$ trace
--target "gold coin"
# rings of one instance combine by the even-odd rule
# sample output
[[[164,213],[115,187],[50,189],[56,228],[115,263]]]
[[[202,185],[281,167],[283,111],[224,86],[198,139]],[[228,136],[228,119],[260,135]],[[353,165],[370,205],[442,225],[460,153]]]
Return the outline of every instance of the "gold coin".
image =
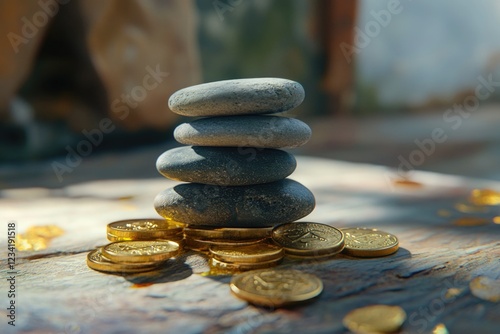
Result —
[[[188,249],[201,252],[208,252],[211,245],[207,243],[202,240],[190,238],[191,237],[186,236],[184,240],[185,246]]]
[[[444,209],[439,209],[441,210],[438,210],[437,214],[441,217],[448,217],[452,215],[453,214],[449,211]]]
[[[478,213],[476,212],[482,213],[486,213],[490,210],[489,207],[485,206],[471,205],[471,204],[459,202],[454,205],[455,209],[463,213]]]
[[[56,225],[43,225],[41,226],[32,226],[27,229],[25,233],[21,233],[16,235],[16,240],[15,245],[17,250],[22,251],[29,251],[34,250],[36,251],[45,249],[49,246],[50,242],[53,238],[61,236],[65,231]]]
[[[283,248],[268,244],[253,244],[255,245],[240,246],[239,247],[214,245],[208,249],[214,258],[221,261],[239,263],[253,263],[277,260],[283,258],[284,253]]]
[[[469,201],[475,205],[493,206],[498,205],[500,204],[500,192],[490,189],[474,189],[471,193],[470,198],[469,196]]]
[[[422,183],[414,181],[407,179],[394,179],[396,180],[392,180],[393,184],[398,186],[411,187],[422,187],[423,185]]]
[[[153,270],[157,268],[157,263],[117,263],[113,262],[107,258],[102,254],[102,247],[100,247],[88,253],[87,258],[87,265],[92,269],[100,271],[111,272],[121,272],[125,273],[140,272],[149,271]]]
[[[295,222],[293,223],[287,223],[279,225],[273,228],[272,234],[272,238],[279,246],[283,247],[287,254],[302,256],[322,256],[322,255],[339,253],[344,248],[344,234],[338,229],[328,225],[318,223],[302,222]]]
[[[449,334],[449,332],[445,325],[443,323],[439,323],[433,328],[431,333],[434,334]]]
[[[496,280],[485,276],[478,276],[471,281],[469,285],[472,295],[473,295],[481,299],[493,302],[500,302],[500,279]]]
[[[157,262],[166,260],[176,255],[180,248],[178,243],[171,241],[160,241],[124,241],[111,243],[103,247],[102,251],[104,256],[105,256],[114,262],[131,262],[135,263],[142,262]]]
[[[346,315],[343,320],[344,326],[354,333],[392,333],[398,331],[401,327],[406,319],[406,313],[400,306],[378,305],[372,305],[353,310]]]
[[[135,237],[137,236],[127,237],[121,236],[117,236],[113,234],[108,232],[107,235],[107,239],[110,241],[114,242],[125,241],[142,240],[146,241],[151,240],[169,240],[174,241],[179,243],[182,242],[183,238],[184,238],[183,233],[179,233],[171,236],[167,236],[160,238],[159,239],[154,237],[141,236]],[[144,239],[140,238],[144,237]]]
[[[255,239],[260,239],[265,238],[270,236],[273,227],[265,228],[217,228],[206,226],[188,226],[184,228],[184,233],[188,236],[197,239],[207,240],[210,239],[230,239],[234,240]]]
[[[235,276],[231,280],[230,287],[231,291],[238,297],[254,304],[278,307],[303,302],[311,299],[319,295],[323,289],[323,284],[321,280],[314,275],[295,270],[281,269],[262,269],[264,270],[252,271]]]
[[[477,217],[461,217],[456,219],[452,222],[452,223],[457,226],[478,226],[490,224],[492,220],[487,218]]]
[[[107,225],[107,232],[117,237],[123,237],[130,238],[133,240],[141,240],[166,239],[170,236],[182,233],[184,225],[183,224],[163,219],[132,219],[128,220],[124,220],[113,222]]]
[[[210,247],[214,245],[234,247],[246,246],[256,244],[262,244],[267,240],[265,239],[238,240],[222,239],[204,240],[187,237],[185,239],[185,244],[187,248],[194,250],[208,252]]]
[[[392,254],[398,250],[399,246],[399,242],[396,236],[376,229],[362,228],[346,228],[342,230],[345,236],[345,246],[343,253],[353,256],[360,257],[378,257]]]
[[[274,259],[275,260],[266,261],[255,263],[234,263],[222,261],[211,257],[210,262],[211,266],[217,269],[221,269],[229,271],[244,271],[261,269],[273,267],[278,265],[282,258]]]

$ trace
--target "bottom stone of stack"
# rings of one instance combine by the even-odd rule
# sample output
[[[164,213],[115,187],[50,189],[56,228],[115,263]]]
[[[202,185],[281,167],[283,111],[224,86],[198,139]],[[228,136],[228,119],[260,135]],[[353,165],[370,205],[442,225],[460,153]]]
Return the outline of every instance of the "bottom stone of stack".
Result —
[[[247,186],[217,186],[194,183],[181,184],[163,191],[156,196],[154,203],[156,211],[165,218],[191,225],[198,225],[228,227],[268,227],[281,223],[295,221],[309,214],[315,208],[315,197],[304,185],[290,179],[284,179],[276,182]]]

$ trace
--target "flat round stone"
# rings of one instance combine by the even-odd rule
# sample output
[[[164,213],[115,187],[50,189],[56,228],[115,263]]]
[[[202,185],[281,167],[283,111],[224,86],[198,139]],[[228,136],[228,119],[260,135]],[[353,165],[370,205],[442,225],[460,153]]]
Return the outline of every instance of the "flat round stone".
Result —
[[[228,147],[217,147],[185,146],[166,151],[157,159],[156,166],[159,172],[164,176],[170,179],[182,181],[215,185],[234,186],[259,184],[277,181],[285,178],[296,169],[296,160],[292,155],[282,150],[270,149],[256,149],[251,152],[246,152],[244,148]]]
[[[221,116],[251,114],[259,114],[278,113],[292,109],[299,105],[303,100],[305,96],[303,87],[297,82],[285,79],[277,78],[254,78],[250,79],[241,79],[212,82],[188,87],[175,92],[170,98],[168,103],[171,110],[175,113],[186,116]]]
[[[230,187],[205,185],[196,183],[181,184],[163,191],[156,196],[154,203],[156,211],[164,218],[192,225],[199,225],[225,227],[264,227],[273,226],[281,223],[294,221],[307,215],[315,208],[315,200],[313,194],[305,187],[296,181],[285,179],[275,182],[258,185]]]
[[[306,143],[311,137],[311,130],[308,125],[299,120],[291,118],[274,116],[246,115],[248,116],[241,116],[211,117],[204,118],[181,124],[174,131],[174,138],[180,143],[188,145],[209,146],[228,146],[247,147],[270,148],[291,148],[300,146]]]

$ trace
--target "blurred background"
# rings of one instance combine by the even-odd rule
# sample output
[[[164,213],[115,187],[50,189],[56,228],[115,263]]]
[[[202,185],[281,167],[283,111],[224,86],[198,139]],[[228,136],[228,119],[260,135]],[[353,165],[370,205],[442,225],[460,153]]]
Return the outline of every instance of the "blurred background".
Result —
[[[14,1],[0,0],[0,33],[7,37],[0,40],[0,169],[3,188],[12,183],[12,176],[22,174],[24,179],[16,183],[56,187],[63,182],[76,182],[85,177],[103,178],[121,176],[112,166],[115,160],[124,159],[120,166],[137,176],[157,176],[154,166],[155,156],[174,144],[171,130],[184,119],[168,111],[167,98],[177,90],[197,83],[246,77],[282,77],[300,82],[306,90],[305,103],[288,114],[307,122],[313,130],[312,141],[293,153],[350,161],[386,165],[406,172],[417,169],[500,180],[500,139],[498,106],[500,95],[500,2],[493,0],[474,2],[463,0],[432,1],[388,0],[223,0],[207,1],[163,0]],[[78,144],[91,137],[94,141],[89,148]],[[80,149],[79,159],[70,155]],[[123,158],[129,151],[133,158]]]

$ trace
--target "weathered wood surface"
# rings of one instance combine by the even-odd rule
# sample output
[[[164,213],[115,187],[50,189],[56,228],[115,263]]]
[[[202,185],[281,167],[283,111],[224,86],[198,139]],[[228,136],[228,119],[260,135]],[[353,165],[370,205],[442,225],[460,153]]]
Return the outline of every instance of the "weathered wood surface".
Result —
[[[112,220],[156,216],[152,203],[155,193],[175,183],[158,177],[144,178],[112,179],[71,183],[56,189],[40,188],[4,189],[0,201],[0,222],[17,221],[19,234],[32,225],[56,224],[66,231],[64,235],[53,240],[49,248],[40,252],[17,252],[17,316],[15,329],[6,324],[6,226],[1,233],[2,280],[0,286],[2,299],[0,333],[35,333],[346,333],[340,321],[353,308],[375,303],[402,305],[409,317],[403,328],[404,333],[429,333],[437,323],[444,323],[451,333],[497,333],[500,328],[500,304],[482,300],[471,295],[468,286],[470,280],[479,275],[500,279],[500,225],[458,227],[451,224],[452,218],[465,215],[454,212],[452,217],[440,217],[436,212],[442,208],[453,212],[453,205],[467,196],[471,189],[488,187],[500,190],[500,183],[414,171],[412,179],[422,183],[423,187],[394,187],[389,179],[395,175],[383,167],[345,163],[298,156],[298,169],[291,177],[309,187],[317,198],[317,209],[303,220],[327,223],[339,227],[358,226],[379,228],[399,236],[401,248],[395,255],[374,259],[359,259],[342,256],[323,261],[301,262],[287,260],[280,266],[295,268],[316,274],[323,280],[325,289],[322,295],[312,303],[291,309],[262,309],[251,306],[229,294],[228,276],[206,277],[199,274],[208,270],[205,257],[189,251],[158,273],[125,276],[109,275],[88,269],[85,262],[87,251],[106,243],[105,226]],[[444,295],[449,287],[466,289],[458,298],[446,299]],[[78,181],[78,173],[92,173],[90,162],[70,176]],[[483,216],[493,217],[500,212],[496,207]],[[154,158],[148,157],[142,164],[154,167]],[[14,179],[2,179],[3,184],[13,186]],[[102,169],[106,171],[106,158],[100,156]],[[121,177],[118,172],[109,174],[110,178]],[[142,287],[137,287],[136,283],[153,283]]]

